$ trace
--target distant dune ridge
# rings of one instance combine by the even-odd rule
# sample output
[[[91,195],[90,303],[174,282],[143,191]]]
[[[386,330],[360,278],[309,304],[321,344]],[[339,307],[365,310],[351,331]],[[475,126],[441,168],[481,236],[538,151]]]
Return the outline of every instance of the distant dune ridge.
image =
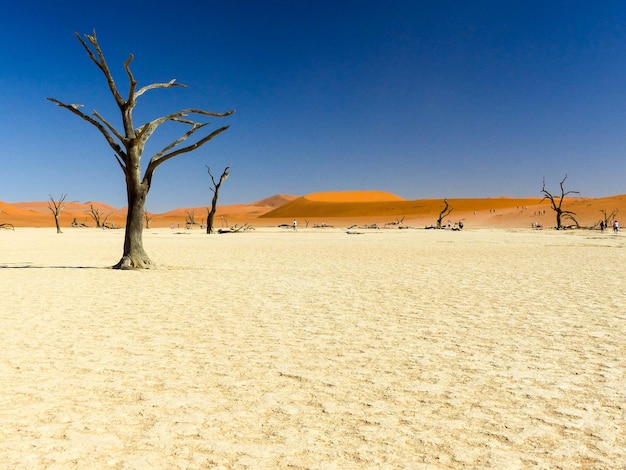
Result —
[[[419,227],[433,224],[444,206],[442,199],[407,200],[394,194],[380,191],[340,191],[312,193],[304,196],[278,194],[252,203],[217,206],[216,226],[230,226],[243,223],[260,226],[270,226],[288,222],[294,218],[314,224],[382,224],[402,220],[405,225]],[[464,198],[448,199],[452,212],[444,221],[454,223],[462,220],[467,228],[476,227],[530,227],[533,223],[548,227],[555,224],[554,214],[548,202],[539,197],[529,198],[496,197],[492,198]],[[626,211],[626,194],[602,198],[566,198],[562,208],[575,212],[578,222],[583,226],[592,226],[603,218],[603,211],[609,214],[617,210],[617,218]],[[54,227],[54,220],[46,202],[24,202],[8,203],[0,202],[0,223],[9,223],[17,227]],[[88,201],[84,203],[68,202],[60,218],[62,226],[70,226],[73,220],[88,226],[95,226],[95,222],[89,214],[91,205],[104,218],[108,216],[108,222],[120,228],[125,224],[126,209],[113,207],[105,203]],[[207,211],[206,207],[179,208],[159,214],[150,213],[150,227],[184,226],[189,214],[193,214],[196,223],[201,225],[206,219]]]

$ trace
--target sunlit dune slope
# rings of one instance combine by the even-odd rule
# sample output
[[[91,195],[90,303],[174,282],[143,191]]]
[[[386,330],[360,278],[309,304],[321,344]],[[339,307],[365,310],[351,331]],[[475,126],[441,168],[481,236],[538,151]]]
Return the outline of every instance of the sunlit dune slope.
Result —
[[[444,206],[443,200],[439,199],[407,200],[389,193],[360,191],[356,192],[317,193],[298,198],[282,206],[263,215],[262,218],[304,217],[333,217],[406,216],[417,215],[424,216],[438,214]],[[529,200],[533,204],[539,203],[539,199],[517,199],[500,198],[496,199],[459,199],[449,200],[450,206],[457,212],[488,210],[529,204]]]
[[[303,199],[315,202],[344,203],[356,202],[360,203],[400,201],[405,201],[405,199],[391,193],[378,191],[341,191],[337,192],[321,192],[313,193],[303,196]]]
[[[356,193],[319,193],[298,198],[261,216],[259,221],[272,219],[285,222],[292,218],[310,219],[314,222],[339,223],[375,223],[382,224],[402,220],[408,225],[419,226],[426,226],[435,224],[445,204],[443,199],[406,200],[383,193],[354,192]],[[452,212],[443,219],[444,225],[449,221],[453,224],[462,221],[468,227],[492,227],[496,228],[519,227],[530,227],[534,224],[549,227],[556,225],[555,216],[549,202],[540,198],[518,198],[499,197],[495,198],[481,198],[447,199]],[[581,226],[592,226],[602,220],[604,211],[609,215],[616,211],[618,217],[626,211],[626,195],[594,199],[588,198],[565,198],[561,209],[574,212],[576,219]],[[386,200],[376,200],[375,194],[389,195]],[[572,220],[563,220],[567,224],[573,224]]]
[[[385,192],[369,191],[353,191],[351,192],[322,192],[309,194],[298,198],[262,215],[261,218],[304,217],[356,217],[368,215],[378,215],[383,214],[396,215],[403,211],[411,202],[393,194]]]
[[[278,194],[249,204],[217,205],[214,222],[216,227],[233,225],[235,223],[252,223],[255,219],[272,210],[298,198],[298,196]],[[152,227],[165,227],[173,225],[178,226],[187,222],[192,215],[196,224],[201,224],[206,222],[209,206],[202,207],[184,208],[180,208],[160,214],[155,214],[149,225]]]
[[[261,200],[250,204],[252,206],[266,208],[276,208],[281,206],[298,198],[299,196],[288,195],[282,194],[278,194]]]
[[[89,201],[84,203],[71,201],[65,202],[59,218],[61,226],[70,226],[74,220],[79,224],[89,226],[95,226],[95,219],[91,216],[99,217],[101,222],[121,226],[125,223],[126,210],[115,208],[107,204]],[[17,227],[45,227],[54,226],[54,218],[50,207],[53,203],[45,201],[32,202],[0,203],[0,223],[10,223]]]

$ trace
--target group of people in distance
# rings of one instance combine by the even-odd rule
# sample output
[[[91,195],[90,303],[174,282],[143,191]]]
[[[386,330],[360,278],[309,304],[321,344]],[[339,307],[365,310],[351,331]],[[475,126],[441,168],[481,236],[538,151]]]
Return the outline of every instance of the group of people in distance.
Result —
[[[616,235],[619,231],[619,223],[616,219],[613,224],[613,231]],[[608,224],[603,221],[601,221],[600,226],[601,231],[604,232],[605,229],[608,228]]]

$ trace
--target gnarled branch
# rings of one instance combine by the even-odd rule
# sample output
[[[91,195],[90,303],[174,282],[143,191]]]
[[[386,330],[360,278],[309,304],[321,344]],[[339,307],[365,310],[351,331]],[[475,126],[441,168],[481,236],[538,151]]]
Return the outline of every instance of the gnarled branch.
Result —
[[[50,101],[55,103],[59,106],[64,108],[88,122],[98,129],[103,135],[110,146],[115,152],[118,155],[124,160],[126,159],[126,155],[124,151],[107,130],[107,129],[103,124],[82,112],[78,109],[78,105],[64,103],[54,98],[46,98]],[[119,135],[116,131],[116,137]],[[97,113],[93,113],[98,116]],[[124,142],[123,138],[121,142]],[[107,127],[109,126],[107,122]]]

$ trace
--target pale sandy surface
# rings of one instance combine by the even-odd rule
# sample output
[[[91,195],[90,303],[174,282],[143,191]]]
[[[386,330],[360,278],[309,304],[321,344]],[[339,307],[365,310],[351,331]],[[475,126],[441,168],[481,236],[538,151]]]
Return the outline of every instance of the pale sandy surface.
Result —
[[[51,229],[0,230],[0,283],[3,293],[0,318],[0,467],[22,469],[45,468],[417,468],[626,468],[626,236],[585,232],[479,230],[473,231],[380,230],[352,236],[338,230],[259,230],[248,234],[206,236],[198,230],[176,234],[167,229],[147,230],[145,246],[160,270],[123,272],[102,269],[120,258],[123,232],[68,228],[59,236]]]

